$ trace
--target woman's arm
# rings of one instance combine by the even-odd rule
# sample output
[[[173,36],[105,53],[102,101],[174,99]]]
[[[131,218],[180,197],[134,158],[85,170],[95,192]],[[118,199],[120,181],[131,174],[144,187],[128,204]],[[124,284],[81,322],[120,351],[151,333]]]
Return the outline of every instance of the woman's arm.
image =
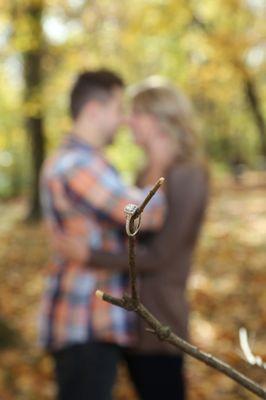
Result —
[[[184,166],[175,169],[170,175],[168,179],[168,215],[161,231],[157,233],[149,245],[146,246],[139,244],[136,249],[136,263],[138,271],[144,273],[152,272],[168,266],[173,258],[178,256],[177,249],[182,242],[186,242],[190,236],[193,237],[193,232],[198,230],[201,224],[203,212],[206,206],[207,200],[207,180],[206,173],[201,169],[190,166]],[[124,271],[128,270],[128,256],[127,251],[119,253],[113,254],[100,251],[92,251],[89,258],[91,267],[109,269],[117,271]]]

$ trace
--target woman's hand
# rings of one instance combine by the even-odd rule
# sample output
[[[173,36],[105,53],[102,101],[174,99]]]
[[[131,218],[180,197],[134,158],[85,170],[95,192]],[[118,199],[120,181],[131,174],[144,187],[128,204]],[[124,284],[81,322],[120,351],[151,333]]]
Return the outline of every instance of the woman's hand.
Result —
[[[90,256],[90,250],[88,245],[88,241],[81,237],[73,236],[60,232],[56,237],[53,242],[53,246],[56,253],[58,253],[65,259],[83,264],[89,262]]]

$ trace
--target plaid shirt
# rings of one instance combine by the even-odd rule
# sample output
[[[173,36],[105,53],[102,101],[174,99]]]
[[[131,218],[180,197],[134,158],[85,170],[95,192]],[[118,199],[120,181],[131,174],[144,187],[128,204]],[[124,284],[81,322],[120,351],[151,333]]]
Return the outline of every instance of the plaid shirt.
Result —
[[[51,241],[61,231],[79,237],[88,237],[88,246],[95,249],[101,249],[112,252],[118,252],[125,244],[124,227],[125,223],[124,208],[128,203],[140,204],[148,191],[129,187],[124,184],[116,170],[110,165],[101,153],[78,138],[73,136],[68,136],[63,144],[51,158],[47,160],[44,166],[41,179],[41,197],[44,215]],[[93,265],[83,265],[63,259],[55,253],[47,275],[40,321],[41,344],[45,347],[51,349],[58,349],[73,343],[82,343],[92,340],[114,342],[123,345],[133,344],[135,337],[135,318],[133,314],[100,300],[94,295],[96,289],[100,289],[115,296],[121,297],[128,285],[127,275],[108,271],[108,265],[105,271],[93,270]],[[158,229],[163,223],[165,201],[161,193],[153,198],[142,217],[142,228],[151,230]]]

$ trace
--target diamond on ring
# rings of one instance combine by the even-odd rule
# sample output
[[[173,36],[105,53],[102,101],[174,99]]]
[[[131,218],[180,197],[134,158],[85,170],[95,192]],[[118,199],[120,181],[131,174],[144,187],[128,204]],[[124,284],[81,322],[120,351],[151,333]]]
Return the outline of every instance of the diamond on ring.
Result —
[[[128,204],[124,209],[124,213],[129,216],[133,215],[138,208],[135,204]]]

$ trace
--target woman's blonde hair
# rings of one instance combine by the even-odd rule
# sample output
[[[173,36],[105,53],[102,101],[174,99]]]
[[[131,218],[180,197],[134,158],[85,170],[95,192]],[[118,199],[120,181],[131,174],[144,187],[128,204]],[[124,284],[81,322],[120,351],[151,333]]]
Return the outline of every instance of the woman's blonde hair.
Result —
[[[195,158],[198,147],[196,137],[195,121],[192,108],[190,102],[180,89],[179,90],[162,77],[152,77],[131,88],[129,93],[132,100],[132,106],[134,111],[138,112],[151,114],[157,118],[162,130],[176,137],[180,152],[180,158],[185,161],[186,160]]]

